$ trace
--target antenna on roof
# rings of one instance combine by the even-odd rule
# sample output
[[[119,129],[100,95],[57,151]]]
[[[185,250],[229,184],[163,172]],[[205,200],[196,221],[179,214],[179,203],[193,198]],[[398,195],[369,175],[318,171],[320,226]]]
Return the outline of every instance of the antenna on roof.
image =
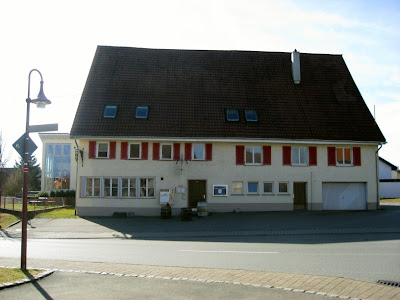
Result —
[[[374,121],[376,119],[375,116],[375,104],[374,107]]]

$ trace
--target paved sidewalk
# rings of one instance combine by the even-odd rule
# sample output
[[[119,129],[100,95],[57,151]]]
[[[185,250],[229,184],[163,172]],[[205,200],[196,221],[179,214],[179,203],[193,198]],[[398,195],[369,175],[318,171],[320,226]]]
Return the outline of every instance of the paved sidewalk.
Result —
[[[186,281],[201,282],[213,284],[227,284],[247,286],[258,288],[278,289],[300,293],[304,293],[346,299],[400,299],[400,288],[391,287],[383,285],[338,277],[323,276],[257,271],[202,268],[172,267],[166,266],[138,265],[103,263],[48,260],[28,259],[28,268],[51,269],[60,272],[70,272],[119,276],[123,276],[143,278],[152,278],[176,281]],[[18,267],[19,263],[19,259],[11,258],[0,258],[0,265],[10,267]]]

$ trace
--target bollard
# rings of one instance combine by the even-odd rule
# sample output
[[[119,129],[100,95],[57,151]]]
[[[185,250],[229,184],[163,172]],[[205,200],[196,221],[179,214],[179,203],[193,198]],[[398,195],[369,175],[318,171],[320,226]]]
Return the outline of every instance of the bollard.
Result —
[[[13,197],[12,205],[13,209],[14,211],[15,209],[15,197]]]

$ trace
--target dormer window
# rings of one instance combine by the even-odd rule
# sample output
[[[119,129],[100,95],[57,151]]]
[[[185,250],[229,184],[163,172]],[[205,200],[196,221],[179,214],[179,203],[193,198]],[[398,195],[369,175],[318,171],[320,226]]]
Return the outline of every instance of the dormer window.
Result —
[[[135,118],[140,119],[147,119],[148,117],[148,106],[137,106],[135,112]]]
[[[104,109],[103,117],[106,118],[115,118],[116,116],[117,110],[117,106],[115,105],[106,105]]]
[[[245,117],[247,122],[257,122],[258,120],[258,116],[256,110],[245,110]]]
[[[227,121],[231,121],[236,122],[234,121],[239,121],[239,113],[238,109],[227,109],[226,111],[226,115]]]

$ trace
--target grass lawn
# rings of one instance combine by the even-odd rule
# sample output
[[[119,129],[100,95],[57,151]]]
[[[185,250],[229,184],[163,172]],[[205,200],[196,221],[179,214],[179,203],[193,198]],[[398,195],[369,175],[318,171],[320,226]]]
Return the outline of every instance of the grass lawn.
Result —
[[[1,214],[0,227],[4,229],[5,228],[9,226],[11,224],[19,220],[19,218],[13,215],[5,213],[0,213]]]
[[[7,203],[4,207],[4,205],[2,202],[1,208],[4,208],[12,210],[21,211],[22,211],[22,204],[18,203],[19,204],[14,204],[14,206],[13,207],[12,203]],[[42,205],[36,205],[28,204],[28,211],[34,210],[38,210],[48,208],[52,208],[57,206],[51,205],[46,206]]]
[[[395,198],[397,199],[380,199],[380,203],[400,203],[400,198]]]
[[[0,283],[12,282],[28,278],[31,276],[35,276],[43,272],[45,271],[37,270],[28,270],[25,272],[19,269],[10,268],[6,268],[0,267]]]
[[[37,218],[46,218],[50,219],[67,218],[80,218],[77,216],[75,216],[75,210],[76,209],[72,208],[67,207],[69,208],[63,208],[45,212],[39,214],[34,217]]]

